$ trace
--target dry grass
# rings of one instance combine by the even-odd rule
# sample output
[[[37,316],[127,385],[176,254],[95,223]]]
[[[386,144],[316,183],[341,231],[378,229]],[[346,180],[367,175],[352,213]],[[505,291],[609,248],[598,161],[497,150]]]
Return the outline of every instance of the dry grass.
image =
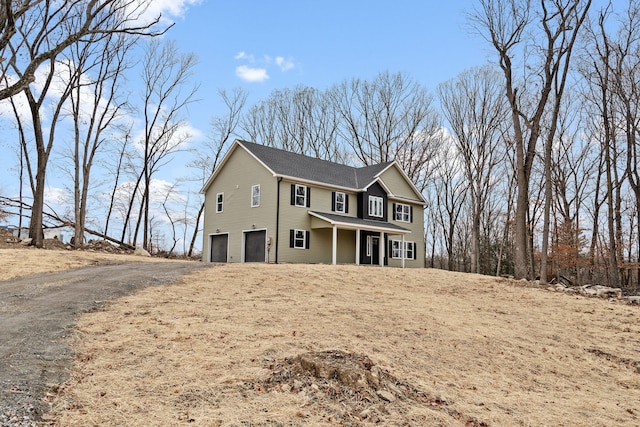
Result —
[[[31,248],[16,248],[6,249],[0,248],[0,281],[26,275],[61,271],[79,267],[117,262],[159,262],[164,260],[156,258],[148,258],[131,255],[116,255],[104,253],[80,251],[56,250],[47,250]]]
[[[369,425],[453,426],[458,425],[524,426],[640,426],[640,373],[635,365],[640,359],[639,308],[603,300],[578,297],[476,275],[454,274],[436,270],[408,270],[348,266],[258,265],[215,266],[195,273],[175,286],[150,288],[110,304],[104,311],[83,315],[73,344],[78,356],[70,381],[61,388],[53,412],[60,426],[169,426],[181,424],[216,426]],[[341,349],[360,361],[368,357],[391,381],[385,384],[397,399],[389,403],[369,390],[290,370],[292,358],[302,353]]]

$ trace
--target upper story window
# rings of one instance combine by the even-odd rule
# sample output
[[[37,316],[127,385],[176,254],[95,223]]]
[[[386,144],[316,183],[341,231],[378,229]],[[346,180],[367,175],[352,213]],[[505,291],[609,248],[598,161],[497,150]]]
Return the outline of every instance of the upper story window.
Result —
[[[384,200],[382,197],[374,196],[369,196],[369,216],[374,217],[378,217],[382,218],[384,215]]]
[[[310,207],[310,189],[308,186],[296,184],[291,184],[291,204],[295,206],[304,207]]]
[[[333,211],[340,213],[347,213],[347,196],[345,193],[341,192],[334,192],[333,195]]]
[[[224,197],[224,193],[217,193],[216,198],[216,213],[220,213],[223,212]]]
[[[251,189],[251,207],[256,207],[260,206],[260,186],[259,184],[257,185],[253,185]]]
[[[409,223],[412,222],[412,208],[410,205],[398,203],[394,203],[394,218],[396,221],[405,222]]]

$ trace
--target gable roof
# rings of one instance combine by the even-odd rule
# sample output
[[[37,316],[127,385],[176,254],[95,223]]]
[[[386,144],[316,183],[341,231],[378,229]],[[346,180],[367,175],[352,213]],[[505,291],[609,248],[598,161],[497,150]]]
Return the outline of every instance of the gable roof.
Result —
[[[364,190],[377,180],[384,171],[391,167],[397,167],[419,197],[421,202],[425,200],[396,162],[387,162],[358,168],[321,159],[311,157],[276,148],[237,139],[219,166],[205,184],[201,192],[205,192],[232,152],[239,147],[243,148],[250,154],[276,177],[287,178],[358,191]]]
[[[363,188],[372,182],[376,175],[388,167],[392,162],[359,168],[307,156],[271,147],[245,141],[237,141],[277,176],[296,178],[314,182],[355,189]]]

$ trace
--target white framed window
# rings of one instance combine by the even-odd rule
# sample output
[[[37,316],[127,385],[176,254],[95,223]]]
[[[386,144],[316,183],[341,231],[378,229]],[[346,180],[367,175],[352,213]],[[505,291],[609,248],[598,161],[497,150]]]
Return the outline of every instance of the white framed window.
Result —
[[[402,241],[396,240],[391,240],[391,257],[394,259],[401,259],[403,254],[402,245]],[[404,259],[414,259],[415,253],[414,255],[415,246],[414,242],[408,241],[404,241]]]
[[[411,206],[406,204],[396,203],[394,206],[394,219],[397,221],[410,223],[412,220],[411,215],[412,211]]]
[[[372,236],[367,236],[366,243],[366,256],[369,257],[370,257],[372,253],[373,241]]]
[[[307,201],[308,195],[308,187],[304,185],[300,185],[296,184],[295,187],[295,193],[294,202],[295,206],[303,207],[307,207],[308,205]]]
[[[405,259],[415,259],[415,254],[414,252],[415,248],[415,244],[416,243],[412,242],[405,241]]]
[[[369,216],[382,218],[384,213],[383,206],[384,200],[382,197],[374,196],[369,196]]]
[[[391,257],[394,259],[400,259],[402,255],[402,251],[401,246],[402,248],[402,241],[392,240],[391,245]]]
[[[253,185],[251,188],[251,207],[256,207],[260,206],[260,186],[259,184],[257,185]]]
[[[335,192],[334,199],[335,212],[344,213],[346,213],[346,197],[345,193],[341,192]]]
[[[224,193],[217,193],[216,198],[216,213],[221,213],[223,212],[224,198]]]
[[[305,230],[299,229],[291,229],[290,232],[290,247],[298,249],[309,249],[309,232]]]

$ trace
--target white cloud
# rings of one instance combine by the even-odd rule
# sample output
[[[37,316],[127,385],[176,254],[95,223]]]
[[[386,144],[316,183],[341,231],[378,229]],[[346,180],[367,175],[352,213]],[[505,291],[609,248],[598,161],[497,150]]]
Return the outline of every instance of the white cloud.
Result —
[[[255,61],[254,56],[246,53],[247,52],[242,51],[240,52],[238,52],[233,59],[240,60],[244,59],[252,63]]]
[[[263,82],[270,78],[269,73],[269,69],[274,67],[274,63],[279,68],[282,73],[292,69],[296,66],[295,61],[291,58],[286,58],[283,56],[276,56],[275,59],[269,55],[263,55],[259,61],[256,60],[253,54],[250,54],[245,51],[239,51],[234,57],[235,60],[246,62],[247,64],[236,67],[236,75],[241,79],[248,82]]]
[[[135,8],[135,10],[129,12],[134,16],[139,14],[139,20],[143,22],[150,22],[162,14],[162,21],[166,23],[170,23],[177,18],[183,18],[186,12],[190,6],[194,6],[200,4],[203,0],[145,0],[147,1],[131,2],[129,8]]]
[[[281,56],[277,56],[275,61],[276,63],[280,68],[283,72],[287,71],[295,67],[295,65],[293,61],[289,59],[285,59],[285,58]]]
[[[253,68],[245,65],[241,65],[236,68],[236,75],[243,80],[250,82],[262,82],[270,78],[265,68]]]

